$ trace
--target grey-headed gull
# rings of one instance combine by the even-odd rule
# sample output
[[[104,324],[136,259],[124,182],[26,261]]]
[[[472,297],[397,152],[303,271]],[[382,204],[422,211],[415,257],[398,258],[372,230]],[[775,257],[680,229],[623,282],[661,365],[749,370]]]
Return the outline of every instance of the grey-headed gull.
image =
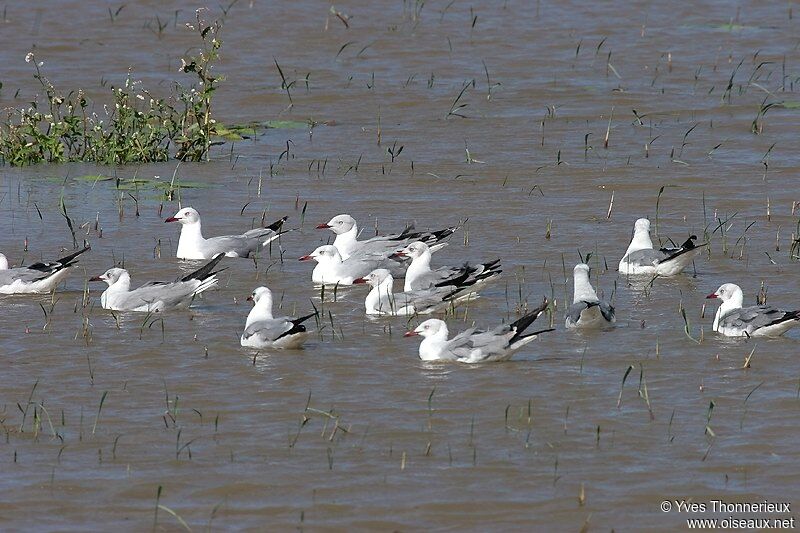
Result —
[[[619,263],[619,272],[628,275],[655,274],[662,276],[673,276],[678,274],[692,262],[709,243],[695,245],[696,235],[691,235],[680,247],[654,249],[650,236],[650,221],[645,218],[641,218],[636,221],[634,228],[634,236],[625,254]]]
[[[366,255],[360,251],[344,260],[336,246],[332,245],[324,245],[315,249],[312,253],[299,257],[300,262],[313,260],[317,263],[312,272],[312,282],[316,284],[338,285],[352,285],[354,280],[367,274],[377,268],[384,266],[385,259],[378,256]]]
[[[201,229],[201,221],[199,213],[191,207],[185,207],[172,216],[167,218],[164,222],[178,222],[182,225],[176,255],[178,259],[201,260],[210,259],[220,253],[224,254],[229,257],[251,257],[262,248],[280,236],[281,227],[288,217],[284,217],[264,228],[256,228],[239,235],[230,235],[214,237],[207,239],[203,237]]]
[[[347,259],[357,251],[361,251],[370,254],[377,254],[387,257],[414,240],[421,240],[437,249],[441,247],[435,245],[450,236],[457,230],[457,226],[434,232],[414,232],[413,226],[409,226],[400,234],[378,236],[362,241],[357,240],[359,231],[355,219],[347,214],[342,214],[332,218],[328,223],[318,224],[317,229],[329,229],[336,234],[333,244],[339,251],[343,259]]]
[[[590,269],[588,265],[581,263],[575,266],[573,274],[574,282],[574,296],[573,303],[568,309],[565,324],[567,328],[578,328],[604,326],[615,322],[615,308],[608,303],[599,299],[589,280]]]
[[[372,287],[365,300],[366,315],[375,315],[408,316],[418,314],[429,314],[477,297],[475,293],[469,290],[476,281],[455,280],[444,285],[422,290],[398,293],[393,292],[394,279],[388,269],[377,269],[365,276],[354,280],[353,284],[367,284]]]
[[[539,334],[554,330],[549,328],[526,334],[525,331],[547,307],[548,303],[546,297],[541,305],[529,313],[509,324],[502,324],[488,331],[471,328],[448,340],[449,331],[445,322],[438,319],[429,319],[423,322],[413,330],[406,333],[406,337],[419,335],[424,336],[419,348],[419,358],[424,361],[455,361],[465,363],[478,363],[504,361],[508,360],[521,348],[536,338]]]
[[[109,287],[101,294],[101,304],[104,309],[123,311],[158,312],[181,307],[188,307],[196,295],[216,286],[218,282],[214,268],[225,255],[219,253],[216,257],[197,270],[173,282],[149,282],[136,289],[130,290],[131,280],[128,271],[122,268],[112,268],[99,276],[93,277],[88,281],[104,281]]]
[[[303,322],[316,315],[316,312],[299,318],[285,317],[273,317],[272,307],[273,303],[272,293],[268,288],[263,286],[255,289],[246,300],[254,302],[254,306],[248,315],[243,333],[240,339],[241,346],[256,348],[284,348],[291,349],[301,347],[309,335]]]
[[[0,253],[0,294],[34,294],[47,293],[53,291],[64,277],[68,275],[70,266],[76,263],[76,258],[91,248],[87,246],[77,252],[51,262],[39,262],[26,266],[14,268],[10,268],[6,256]]]
[[[472,280],[481,284],[500,275],[500,259],[472,266],[467,263],[460,267],[443,266],[432,270],[430,266],[432,256],[429,246],[421,241],[415,241],[396,253],[394,255],[411,257],[412,261],[405,274],[404,291],[427,289],[450,279],[464,277],[465,280]]]
[[[712,329],[726,336],[738,337],[742,336],[753,337],[776,337],[782,335],[791,328],[800,324],[800,311],[785,311],[766,305],[743,307],[743,292],[738,285],[731,283],[722,284],[714,293],[709,294],[706,298],[717,298],[723,301],[716,312]]]

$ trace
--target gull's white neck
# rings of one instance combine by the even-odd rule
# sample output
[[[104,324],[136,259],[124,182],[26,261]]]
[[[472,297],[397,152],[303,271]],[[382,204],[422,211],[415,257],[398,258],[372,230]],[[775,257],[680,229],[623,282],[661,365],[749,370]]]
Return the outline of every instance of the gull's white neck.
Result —
[[[725,299],[717,310],[712,328],[716,332],[718,329],[720,319],[730,312],[734,310],[742,308],[743,304],[743,294],[741,289],[737,289],[726,301]]]
[[[626,256],[632,252],[647,249],[653,249],[653,245],[648,230],[642,229],[636,229],[632,240],[625,254]]]
[[[441,359],[443,351],[448,341],[449,332],[445,324],[434,334],[424,338],[420,344],[419,349],[419,356],[422,361],[432,361]]]
[[[105,308],[109,306],[109,299],[129,292],[131,281],[129,273],[125,270],[116,282],[110,285],[101,295],[101,305]]]
[[[200,246],[205,240],[202,235],[201,228],[201,222],[199,221],[192,223],[182,224],[178,245],[177,254],[177,258],[196,259],[203,259],[204,257],[200,250]]]
[[[366,314],[392,314],[394,311],[393,284],[393,280],[392,276],[388,276],[377,286],[372,288],[365,301]]]
[[[312,272],[312,283],[333,283],[338,282],[337,267],[342,264],[343,260],[341,255],[337,254],[331,257],[325,256],[317,257],[317,263]]]
[[[269,296],[262,296],[254,305],[249,313],[246,321],[245,328],[249,327],[253,323],[259,321],[268,320],[273,318],[272,307],[272,298]]]
[[[577,303],[580,301],[594,302],[599,301],[599,299],[589,280],[588,274],[584,270],[579,270],[574,273],[574,296],[573,303]]]
[[[337,235],[333,244],[339,251],[343,259],[347,259],[355,251],[358,246],[357,236],[358,234],[358,229],[357,224],[353,224],[353,226],[349,231]]]
[[[426,250],[423,254],[413,259],[407,270],[404,285],[404,291],[408,292],[412,290],[412,283],[418,279],[419,277],[431,272],[430,264],[432,256],[430,250]]]
[[[0,270],[8,270],[9,266],[7,258],[2,254],[0,254]]]

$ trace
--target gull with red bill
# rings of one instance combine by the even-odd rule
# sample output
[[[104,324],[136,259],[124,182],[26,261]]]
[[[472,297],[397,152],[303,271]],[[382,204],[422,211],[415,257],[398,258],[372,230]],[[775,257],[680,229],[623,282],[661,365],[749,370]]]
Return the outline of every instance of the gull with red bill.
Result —
[[[510,324],[502,324],[488,331],[471,328],[458,334],[453,339],[448,340],[449,332],[445,322],[438,319],[429,319],[423,322],[413,330],[405,333],[406,337],[418,335],[424,337],[419,347],[419,358],[424,361],[449,361],[467,363],[479,363],[507,361],[521,348],[535,339],[539,334],[555,330],[549,328],[526,334],[526,329],[547,309],[548,303],[546,297],[540,306]]]
[[[393,255],[403,257],[411,257],[411,262],[405,274],[404,291],[408,291],[426,289],[451,279],[463,277],[467,279],[474,280],[476,284],[482,285],[489,280],[497,278],[500,274],[500,259],[472,266],[467,263],[460,267],[443,266],[434,270],[430,267],[432,256],[431,249],[425,242],[415,241]]]
[[[300,257],[298,261],[316,261],[317,263],[312,272],[312,282],[316,284],[335,285],[352,285],[355,279],[363,276],[382,265],[383,261],[379,259],[365,257],[360,253],[345,260],[342,257],[338,249],[333,245],[324,245],[315,249],[312,253]]]
[[[225,255],[220,254],[197,270],[173,282],[161,282],[155,281],[149,282],[136,289],[130,290],[131,280],[129,272],[122,268],[110,268],[103,275],[92,277],[89,281],[102,281],[108,284],[108,288],[101,294],[101,304],[104,309],[121,311],[158,312],[177,308],[188,307],[197,295],[216,286],[218,282],[214,268]]]
[[[418,314],[430,314],[478,297],[476,293],[470,290],[475,280],[458,279],[450,280],[439,286],[435,286],[428,289],[394,293],[393,288],[394,280],[390,272],[386,269],[376,269],[366,276],[353,280],[353,284],[367,284],[372,287],[365,301],[366,314],[373,315],[408,316]]]
[[[358,251],[368,255],[375,254],[379,257],[387,258],[399,249],[416,240],[424,241],[436,251],[444,246],[443,240],[450,236],[457,230],[459,226],[452,227],[433,232],[415,232],[413,225],[407,226],[402,233],[376,237],[362,241],[358,241],[359,230],[355,219],[347,214],[342,214],[332,218],[329,222],[317,225],[317,229],[330,229],[336,236],[333,244],[338,249],[342,259],[346,260],[352,255]]]
[[[731,283],[722,284],[714,293],[709,294],[706,298],[711,299],[720,299],[722,303],[716,312],[712,329],[726,336],[741,337],[777,337],[782,335],[792,328],[800,324],[800,311],[785,311],[766,305],[743,307],[743,292],[738,285]]]
[[[0,294],[38,294],[52,292],[63,279],[69,274],[71,266],[77,262],[76,258],[91,248],[87,246],[77,252],[51,262],[39,262],[24,266],[10,269],[6,255],[0,254]]]
[[[254,306],[248,315],[243,333],[240,339],[241,346],[256,348],[296,349],[301,347],[308,337],[308,332],[303,322],[317,315],[316,312],[299,318],[287,317],[273,317],[272,307],[273,303],[272,292],[266,287],[261,286],[255,289],[246,300],[254,302]]]
[[[280,236],[281,227],[288,217],[283,217],[266,227],[252,229],[240,235],[228,235],[209,238],[204,238],[201,229],[201,220],[198,211],[190,207],[184,207],[174,215],[166,219],[165,222],[177,222],[181,223],[181,229],[176,256],[180,259],[197,260],[207,260],[221,253],[229,257],[252,257],[265,246]]]

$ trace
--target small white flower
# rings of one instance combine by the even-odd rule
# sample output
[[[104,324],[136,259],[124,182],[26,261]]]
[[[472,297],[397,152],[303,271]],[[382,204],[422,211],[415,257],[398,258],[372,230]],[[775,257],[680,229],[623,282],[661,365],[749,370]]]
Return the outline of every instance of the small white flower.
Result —
[[[39,67],[42,67],[44,65],[44,61],[40,61],[38,64]]]
[[[30,63],[34,58],[34,54],[31,52],[29,52],[25,57],[25,61],[26,63]]]
[[[138,94],[136,96],[139,100],[144,101],[145,99],[146,98],[142,95]]]

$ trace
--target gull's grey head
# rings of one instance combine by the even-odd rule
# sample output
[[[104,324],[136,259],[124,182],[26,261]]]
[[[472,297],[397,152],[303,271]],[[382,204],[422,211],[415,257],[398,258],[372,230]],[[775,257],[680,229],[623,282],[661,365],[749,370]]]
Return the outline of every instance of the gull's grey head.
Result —
[[[718,298],[724,302],[736,297],[738,295],[742,295],[742,290],[738,285],[731,283],[725,283],[718,288],[715,292],[708,295],[707,298]]]
[[[382,269],[376,269],[371,272],[367,275],[362,278],[363,282],[368,284],[373,287],[377,287],[388,278],[391,278],[391,274],[389,270],[381,268]]]
[[[420,335],[426,338],[438,334],[442,331],[446,331],[447,327],[445,322],[439,319],[428,319],[417,326],[413,331],[414,334]]]
[[[429,249],[428,245],[420,241],[415,242],[411,243],[404,248],[399,255],[403,255],[411,257],[413,259],[420,257],[426,253]]]
[[[319,263],[336,262],[342,262],[341,254],[335,246],[331,245],[324,245],[317,248],[310,254],[300,257],[299,260],[303,261],[314,260]]]
[[[178,222],[182,224],[192,224],[200,222],[200,216],[197,210],[191,207],[185,207],[180,210],[174,215],[166,219],[166,222]]]
[[[356,222],[354,218],[347,214],[341,214],[334,217],[326,224],[322,224],[318,226],[319,230],[324,228],[329,229],[338,235],[341,234],[346,233],[356,226]]]
[[[102,281],[106,283],[110,286],[117,282],[119,279],[128,274],[127,270],[120,268],[115,267],[109,269],[104,273],[102,275],[91,278],[89,281]]]

